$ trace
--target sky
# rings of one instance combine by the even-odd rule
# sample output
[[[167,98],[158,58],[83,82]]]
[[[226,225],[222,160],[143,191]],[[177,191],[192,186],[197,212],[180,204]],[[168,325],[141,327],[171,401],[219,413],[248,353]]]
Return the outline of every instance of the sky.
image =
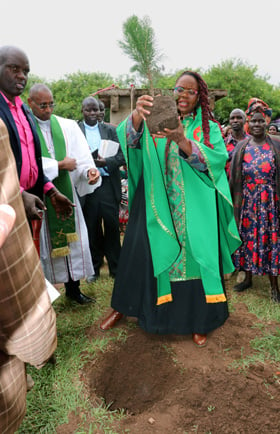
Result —
[[[143,0],[136,2],[132,0],[105,1],[99,0],[46,0],[42,2],[35,0],[26,0],[22,2],[17,0],[1,2],[0,45],[14,45],[24,50],[30,60],[30,73],[49,80],[57,80],[67,74],[79,72],[101,72],[108,73],[115,79],[120,75],[129,74],[133,63],[117,44],[123,37],[123,23],[134,14],[141,20],[144,16],[149,16],[158,48],[163,55],[161,62],[165,69],[165,73],[172,73],[183,68],[206,70],[210,67],[228,59],[240,59],[249,65],[258,67],[257,75],[268,76],[271,84],[280,85],[280,66],[278,49],[280,21],[280,0],[257,0],[249,2],[248,0],[212,0],[178,1]]]

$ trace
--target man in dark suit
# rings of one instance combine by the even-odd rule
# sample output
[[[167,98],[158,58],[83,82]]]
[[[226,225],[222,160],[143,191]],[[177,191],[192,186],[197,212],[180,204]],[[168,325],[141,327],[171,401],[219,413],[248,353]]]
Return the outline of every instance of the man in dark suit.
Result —
[[[0,117],[5,124],[8,130],[10,143],[16,162],[17,171],[20,183],[20,187],[26,213],[29,220],[41,220],[40,210],[44,210],[45,206],[42,201],[43,193],[49,196],[56,213],[64,218],[73,213],[73,205],[69,199],[58,191],[52,183],[44,176],[42,167],[40,142],[31,113],[27,107],[22,101],[19,96],[24,90],[27,83],[29,71],[29,61],[25,53],[19,48],[12,46],[0,46]]]
[[[116,127],[110,124],[102,122],[98,122],[99,110],[99,105],[98,100],[90,96],[83,100],[82,107],[83,121],[79,121],[78,124],[85,135],[96,165],[102,176],[102,185],[92,193],[81,199],[82,208],[87,226],[92,259],[95,271],[95,276],[88,276],[88,282],[92,281],[99,277],[102,264],[105,256],[107,260],[109,269],[110,276],[114,277],[116,273],[121,246],[120,242],[119,219],[119,206],[121,198],[121,184],[119,167],[125,164],[125,160],[119,145],[115,155],[104,158],[100,155],[100,148],[102,144],[102,140],[107,140],[119,143],[116,131]]]

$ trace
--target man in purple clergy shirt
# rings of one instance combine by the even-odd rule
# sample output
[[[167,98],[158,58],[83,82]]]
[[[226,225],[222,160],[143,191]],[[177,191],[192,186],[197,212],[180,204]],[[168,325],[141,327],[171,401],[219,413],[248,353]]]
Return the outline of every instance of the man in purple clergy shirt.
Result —
[[[55,209],[57,214],[63,219],[72,214],[74,205],[65,195],[61,194],[51,182],[44,176],[42,167],[40,143],[30,109],[21,101],[20,96],[24,90],[27,83],[29,70],[29,61],[25,53],[19,48],[12,46],[0,46],[0,117],[5,124],[8,130],[11,147],[15,157],[21,192],[27,217],[29,221],[34,220],[41,220],[41,215],[40,210],[44,210],[45,206],[42,200],[44,193],[50,197],[52,205]]]

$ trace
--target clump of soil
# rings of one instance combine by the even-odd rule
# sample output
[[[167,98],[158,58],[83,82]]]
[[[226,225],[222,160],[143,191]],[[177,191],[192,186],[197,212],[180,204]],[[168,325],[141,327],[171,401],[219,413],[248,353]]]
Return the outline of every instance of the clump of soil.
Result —
[[[153,106],[149,107],[150,115],[147,116],[147,125],[151,134],[155,134],[159,132],[164,130],[164,128],[175,129],[179,124],[177,107],[175,101],[172,97],[168,96],[156,96],[153,101]]]

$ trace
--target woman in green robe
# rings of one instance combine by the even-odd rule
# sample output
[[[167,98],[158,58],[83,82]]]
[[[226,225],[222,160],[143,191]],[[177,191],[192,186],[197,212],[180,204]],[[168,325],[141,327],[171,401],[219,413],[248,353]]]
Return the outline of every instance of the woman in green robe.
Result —
[[[200,346],[205,345],[207,333],[222,325],[229,315],[224,287],[223,275],[234,270],[230,255],[239,247],[240,241],[234,218],[232,203],[225,171],[225,165],[228,158],[220,128],[210,112],[207,85],[196,72],[185,71],[177,80],[173,93],[176,98],[179,120],[178,128],[171,130],[166,128],[152,137],[145,122],[154,99],[146,94],[138,98],[135,111],[117,128],[119,140],[126,159],[128,172],[129,218],[114,286],[111,304],[113,311],[99,326],[103,331],[111,328],[124,315],[137,317],[139,326],[148,332],[166,334],[191,334],[195,343]]]

